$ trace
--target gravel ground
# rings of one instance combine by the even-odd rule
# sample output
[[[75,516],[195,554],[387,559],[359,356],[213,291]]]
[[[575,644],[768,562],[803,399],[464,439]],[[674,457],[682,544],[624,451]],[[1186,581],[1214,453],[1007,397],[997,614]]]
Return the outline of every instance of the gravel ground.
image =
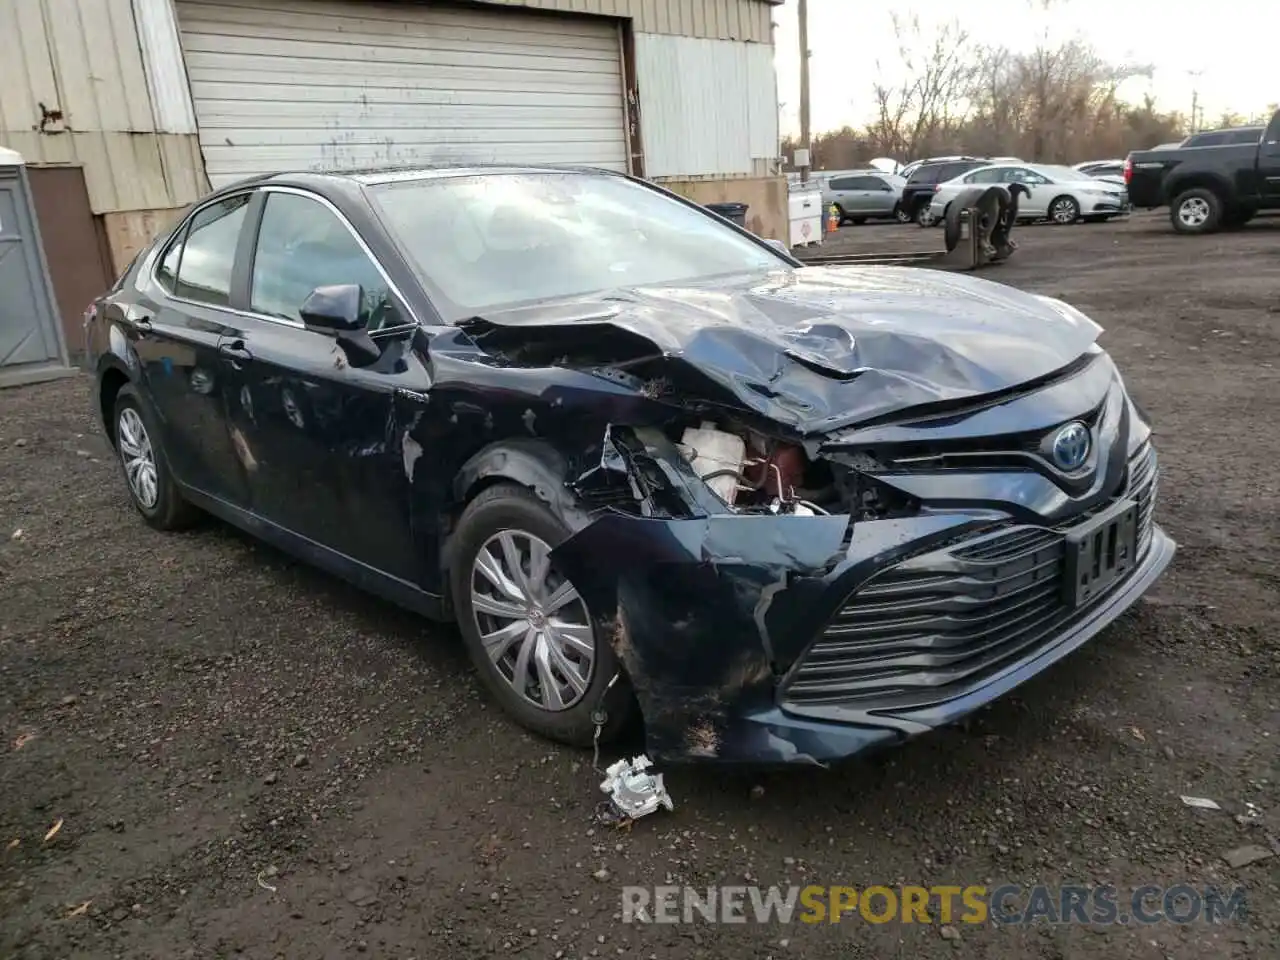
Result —
[[[1248,843],[1280,850],[1280,641],[1279,430],[1270,425],[1280,404],[1280,221],[1208,238],[1174,237],[1163,218],[1143,216],[1122,224],[1020,230],[1017,258],[987,276],[1069,300],[1099,320],[1134,393],[1156,420],[1164,472],[1158,516],[1182,549],[1156,593],[1089,646],[958,729],[936,733],[879,759],[834,770],[735,774],[687,768],[667,772],[677,810],[639,821],[628,834],[590,825],[598,784],[588,755],[535,740],[508,724],[480,694],[456,639],[212,523],[186,535],[155,534],[133,514],[108,448],[88,413],[84,378],[0,393],[0,796],[0,957],[451,957],[505,953],[527,957],[771,957],[1215,958],[1280,956],[1280,856],[1233,869],[1222,854]],[[1177,883],[1247,887],[1249,919],[1231,924],[1145,927],[867,925],[632,926],[619,923],[619,884],[789,882],[840,884]],[[890,225],[846,228],[823,252],[941,243],[940,232]],[[1180,793],[1217,799],[1222,812],[1186,808]],[[1263,811],[1257,824],[1236,822],[1249,802]]]

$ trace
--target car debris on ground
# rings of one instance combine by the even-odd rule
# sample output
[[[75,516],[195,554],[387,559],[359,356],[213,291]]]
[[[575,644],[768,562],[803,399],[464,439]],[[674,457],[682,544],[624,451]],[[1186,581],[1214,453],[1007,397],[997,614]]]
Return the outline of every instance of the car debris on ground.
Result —
[[[652,813],[661,808],[671,811],[675,806],[665,787],[662,774],[652,774],[648,772],[652,764],[648,757],[641,755],[628,760],[624,758],[615,762],[605,770],[605,779],[599,788],[610,797],[609,814],[618,821],[632,821]]]

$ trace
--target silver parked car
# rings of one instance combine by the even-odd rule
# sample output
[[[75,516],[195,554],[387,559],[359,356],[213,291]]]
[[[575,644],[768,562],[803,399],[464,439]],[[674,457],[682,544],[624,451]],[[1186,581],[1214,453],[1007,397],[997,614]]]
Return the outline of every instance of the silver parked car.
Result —
[[[948,204],[968,188],[992,184],[1022,184],[1027,191],[1019,200],[1019,220],[1047,219],[1058,224],[1070,224],[1082,219],[1089,221],[1101,221],[1129,212],[1128,193],[1123,186],[1093,177],[1067,166],[1035,164],[1001,164],[979,168],[937,186],[929,212],[936,222],[944,218]]]
[[[873,169],[865,171],[836,174],[822,181],[822,197],[824,210],[830,209],[832,203],[837,207],[841,223],[863,224],[869,219],[896,219],[900,222],[908,222],[910,217],[901,207],[900,203],[906,180],[900,176]]]

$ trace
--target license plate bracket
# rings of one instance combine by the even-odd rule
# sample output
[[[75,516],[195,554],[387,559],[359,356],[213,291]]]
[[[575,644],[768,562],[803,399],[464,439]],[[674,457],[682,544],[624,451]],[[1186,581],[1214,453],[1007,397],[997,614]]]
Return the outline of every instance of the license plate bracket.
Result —
[[[1136,566],[1138,541],[1138,506],[1135,500],[1124,500],[1068,532],[1065,539],[1066,555],[1064,586],[1064,600],[1073,607],[1086,605],[1128,574]]]

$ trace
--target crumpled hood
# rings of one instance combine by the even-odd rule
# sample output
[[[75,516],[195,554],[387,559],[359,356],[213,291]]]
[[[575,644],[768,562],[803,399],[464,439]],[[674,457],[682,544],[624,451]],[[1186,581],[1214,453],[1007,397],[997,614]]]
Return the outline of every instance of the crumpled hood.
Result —
[[[1091,347],[1102,328],[1068,306],[979,278],[918,268],[849,266],[804,268],[715,284],[636,288],[607,297],[576,299],[488,314],[480,322],[544,337],[571,327],[579,337],[597,325],[618,328],[649,343],[669,361],[687,365],[732,395],[736,403],[806,434],[830,430],[923,404],[957,400],[1002,391],[1063,369]]]

